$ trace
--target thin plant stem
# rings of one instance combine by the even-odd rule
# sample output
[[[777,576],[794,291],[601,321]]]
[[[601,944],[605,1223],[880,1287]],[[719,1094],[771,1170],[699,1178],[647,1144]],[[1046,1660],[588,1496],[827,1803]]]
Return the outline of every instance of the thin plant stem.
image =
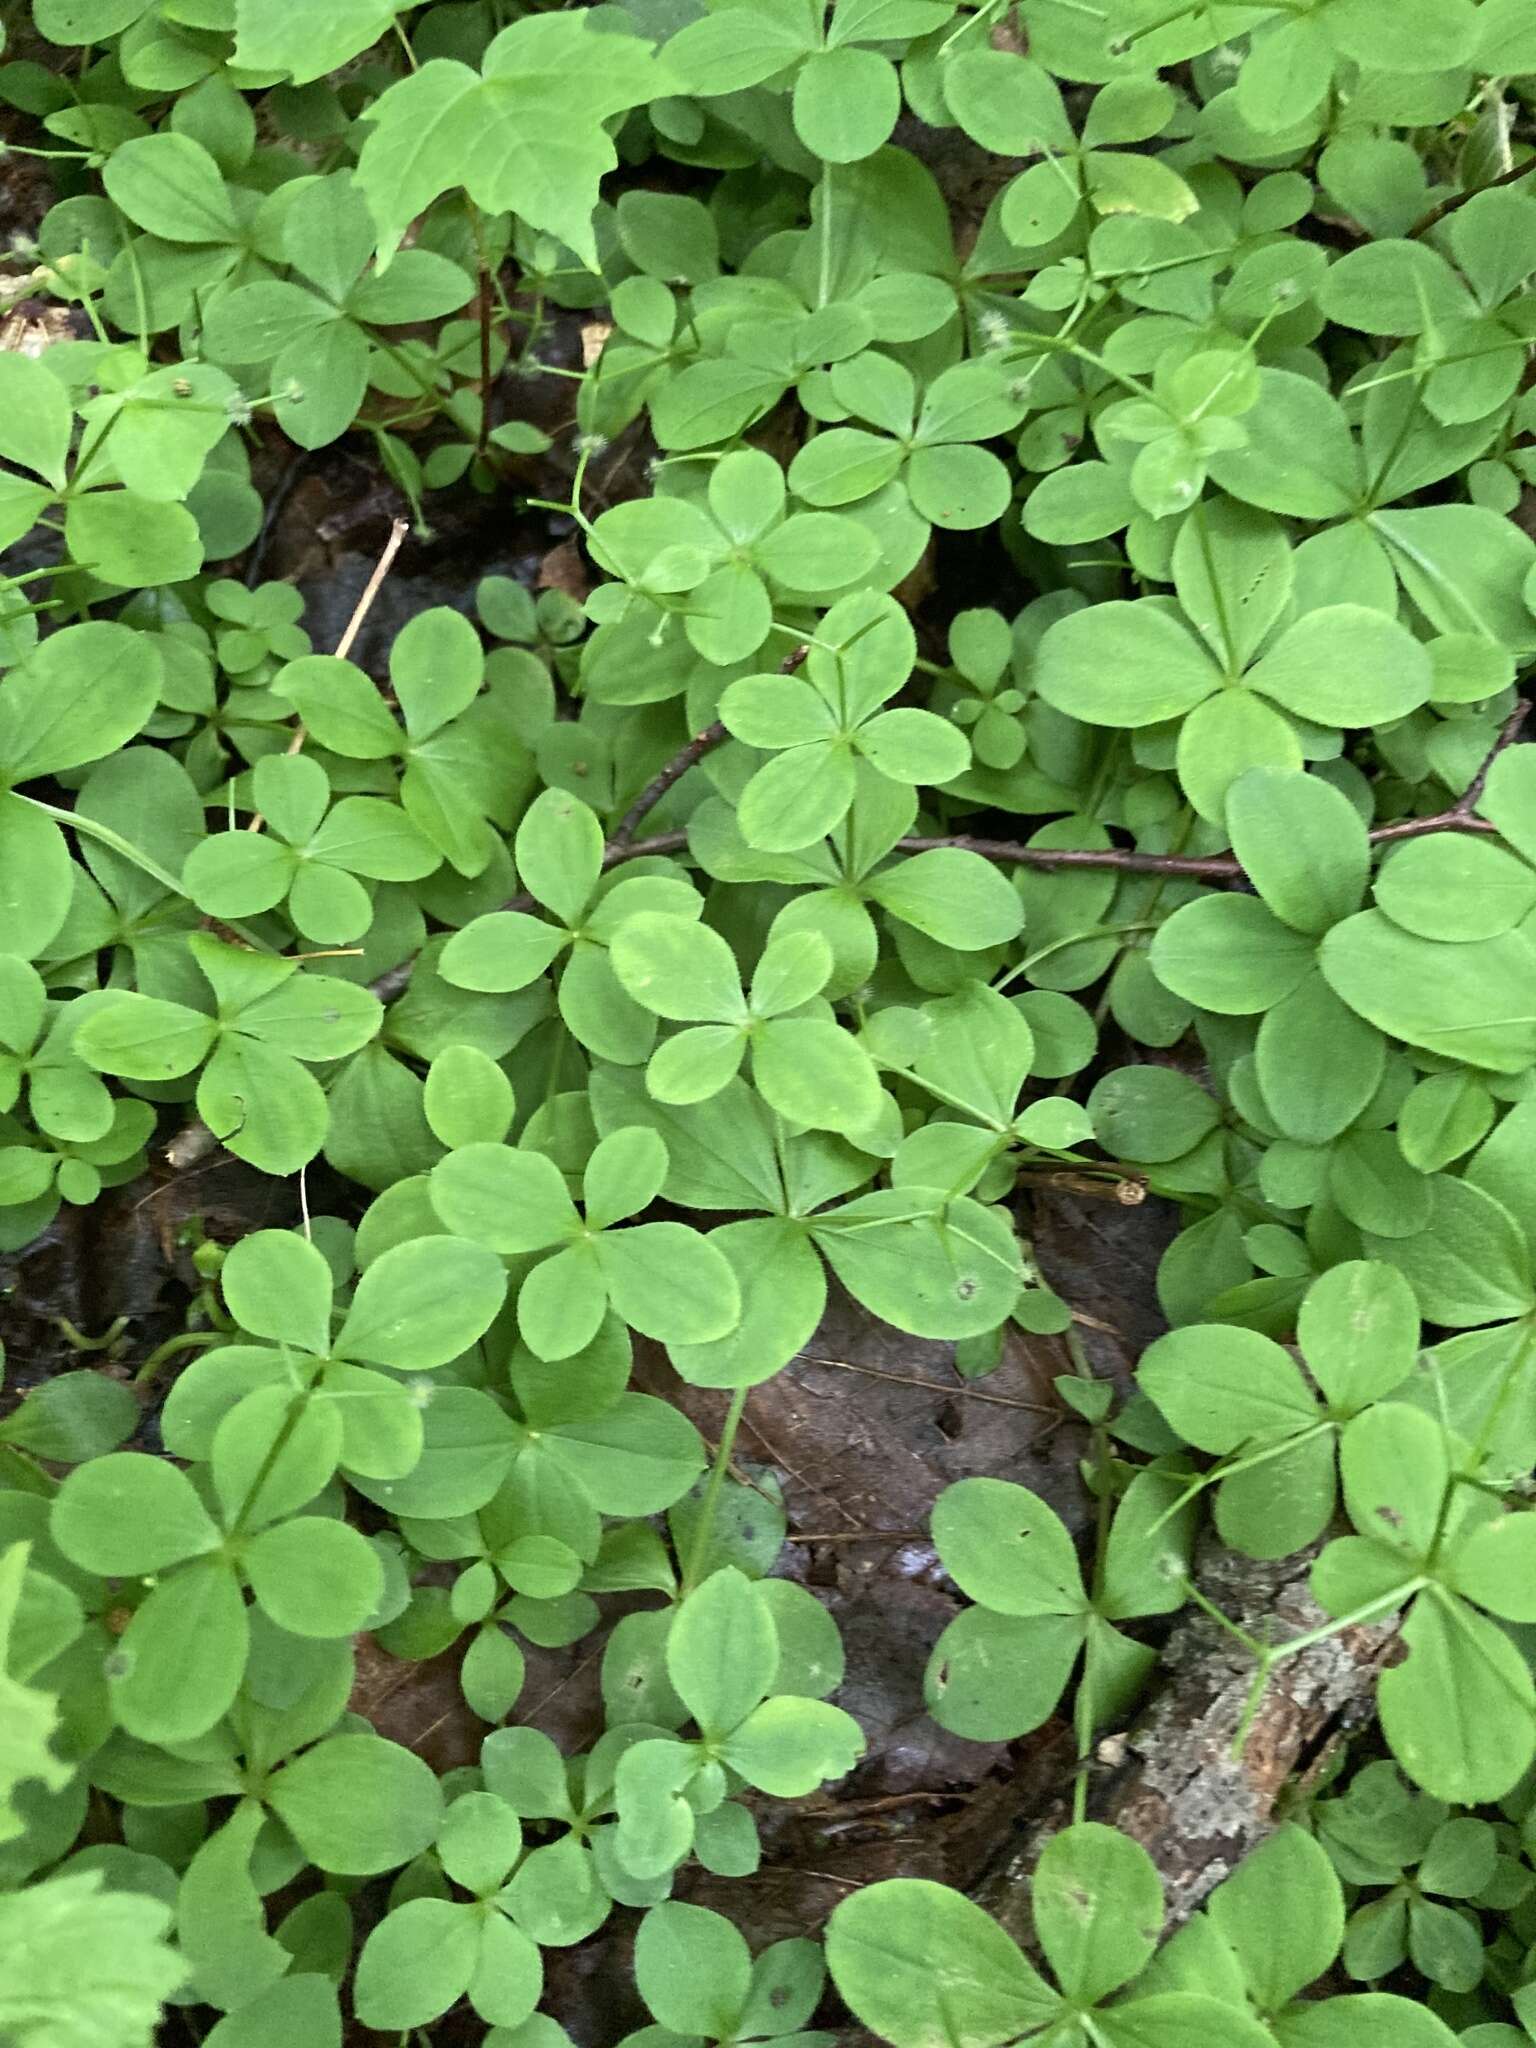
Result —
[[[699,1519],[684,1570],[682,1593],[685,1598],[698,1585],[702,1568],[707,1559],[720,1496],[750,1389],[743,1386],[733,1390],[701,1507]]]

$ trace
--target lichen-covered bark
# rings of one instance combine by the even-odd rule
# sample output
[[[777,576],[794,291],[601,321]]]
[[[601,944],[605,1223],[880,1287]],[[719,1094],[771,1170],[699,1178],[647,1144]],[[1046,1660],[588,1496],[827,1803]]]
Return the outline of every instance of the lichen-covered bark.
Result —
[[[1143,1844],[1163,1877],[1171,1933],[1275,1826],[1277,1802],[1342,1733],[1371,1716],[1378,1673],[1396,1652],[1397,1621],[1349,1629],[1304,1649],[1275,1668],[1238,1757],[1232,1752],[1249,1705],[1255,1662],[1238,1641],[1201,1612],[1191,1609],[1169,1637],[1151,1704],[1128,1732],[1102,1741],[1089,1785],[1088,1816],[1111,1823]],[[1200,1559],[1199,1584],[1207,1597],[1253,1636],[1279,1642],[1307,1633],[1327,1620],[1307,1591],[1311,1552],[1273,1564],[1250,1561],[1212,1544]],[[1044,1842],[1071,1819],[1071,1791],[1064,1772],[1062,1792],[1028,1822],[975,1887],[975,1896],[1025,1945],[1030,1944],[1029,1879]]]

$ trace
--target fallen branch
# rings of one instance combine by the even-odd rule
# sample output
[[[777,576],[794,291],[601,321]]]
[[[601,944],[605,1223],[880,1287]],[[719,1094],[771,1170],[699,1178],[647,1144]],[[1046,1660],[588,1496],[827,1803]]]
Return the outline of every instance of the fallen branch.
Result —
[[[1174,1630],[1162,1655],[1164,1686],[1127,1734],[1109,1736],[1099,1743],[1088,1800],[1089,1816],[1113,1825],[1146,1847],[1162,1878],[1167,1902],[1166,1932],[1172,1932],[1276,1825],[1277,1803],[1295,1779],[1315,1775],[1339,1741],[1372,1717],[1377,1676],[1395,1654],[1399,1619],[1341,1630],[1277,1664],[1247,1731],[1240,1758],[1234,1755],[1235,1740],[1247,1721],[1256,1660],[1229,1634],[1199,1609],[1190,1609]],[[1276,1643],[1309,1632],[1325,1622],[1308,1589],[1313,1550],[1277,1563],[1257,1563],[1211,1542],[1200,1555],[1199,1586],[1206,1597],[1252,1634]],[[1027,1947],[1030,1939],[1029,1880],[1045,1842],[1072,1819],[1070,1790],[1054,1793],[1044,1811],[1030,1812],[1025,1829],[983,1876],[974,1894]],[[1056,1784],[1071,1774],[1070,1750],[1057,1759]]]
[[[1003,865],[1020,865],[1046,871],[1090,869],[1207,881],[1241,880],[1245,871],[1233,855],[1193,856],[1147,853],[1125,848],[1053,849],[965,834],[936,836],[908,835],[897,841],[894,850],[914,854],[941,849],[968,850]],[[652,780],[626,813],[604,850],[603,870],[642,858],[671,855],[688,847],[688,832],[679,829],[637,840],[631,835],[681,776],[728,736],[718,721],[693,738]],[[1491,823],[1473,815],[1495,759],[1517,738],[1532,705],[1523,698],[1505,721],[1474,777],[1453,806],[1425,818],[1407,820],[1373,830],[1368,836],[1371,846],[1387,845],[1450,831],[1489,836],[1497,831]],[[413,954],[376,977],[368,986],[384,1005],[397,1000],[408,986],[419,956]],[[195,1164],[213,1148],[211,1133],[202,1147],[189,1149],[190,1140],[203,1127],[191,1124],[178,1133],[165,1155],[179,1166]],[[529,912],[539,907],[531,894],[519,893],[500,907],[506,911]],[[804,660],[807,650],[800,646],[781,665],[781,673],[791,673]],[[369,591],[382,581],[392,557],[387,549]]]

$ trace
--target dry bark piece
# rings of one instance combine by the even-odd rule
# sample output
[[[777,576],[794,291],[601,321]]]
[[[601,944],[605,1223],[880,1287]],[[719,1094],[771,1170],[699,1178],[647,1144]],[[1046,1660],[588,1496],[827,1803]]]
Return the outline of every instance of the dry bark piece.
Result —
[[[1200,1610],[1190,1609],[1171,1634],[1161,1660],[1163,1684],[1145,1712],[1127,1733],[1103,1742],[1088,1801],[1089,1817],[1109,1823],[1143,1844],[1161,1874],[1167,1903],[1166,1932],[1182,1924],[1276,1825],[1276,1805],[1289,1783],[1342,1734],[1372,1717],[1377,1676],[1396,1654],[1398,1619],[1342,1631],[1311,1645],[1274,1668],[1238,1758],[1232,1752],[1249,1707],[1256,1662],[1238,1641]],[[1315,1548],[1278,1562],[1255,1562],[1210,1542],[1199,1557],[1198,1585],[1209,1600],[1253,1636],[1279,1643],[1320,1627],[1327,1620],[1310,1595],[1308,1579]],[[1070,1788],[1034,1817],[975,1887],[974,1896],[1026,1947],[1030,1944],[1030,1878],[1045,1842],[1071,1819]]]

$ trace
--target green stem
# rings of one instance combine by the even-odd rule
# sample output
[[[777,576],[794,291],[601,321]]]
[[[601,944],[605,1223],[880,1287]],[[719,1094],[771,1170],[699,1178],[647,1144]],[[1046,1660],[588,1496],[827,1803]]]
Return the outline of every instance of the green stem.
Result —
[[[697,1587],[702,1567],[707,1559],[720,1496],[749,1391],[744,1385],[733,1390],[721,1436],[701,1507],[700,1516],[684,1571],[682,1594],[684,1598]]]
[[[1408,1578],[1398,1586],[1351,1611],[1311,1630],[1272,1647],[1267,1652],[1268,1662],[1272,1665],[1283,1661],[1350,1628],[1361,1626],[1378,1619],[1403,1605],[1431,1582],[1422,1575]]]
[[[228,1532],[232,1538],[244,1534],[246,1523],[264,1488],[299,1424],[315,1388],[308,1385],[297,1392],[252,1481]]]
[[[65,1315],[56,1315],[51,1319],[73,1349],[82,1353],[100,1352],[109,1350],[129,1324],[128,1316],[118,1316],[100,1338],[89,1338]]]
[[[146,1385],[154,1379],[161,1366],[180,1351],[204,1348],[224,1342],[225,1333],[217,1331],[181,1333],[167,1340],[150,1353],[134,1377],[133,1385]]]

